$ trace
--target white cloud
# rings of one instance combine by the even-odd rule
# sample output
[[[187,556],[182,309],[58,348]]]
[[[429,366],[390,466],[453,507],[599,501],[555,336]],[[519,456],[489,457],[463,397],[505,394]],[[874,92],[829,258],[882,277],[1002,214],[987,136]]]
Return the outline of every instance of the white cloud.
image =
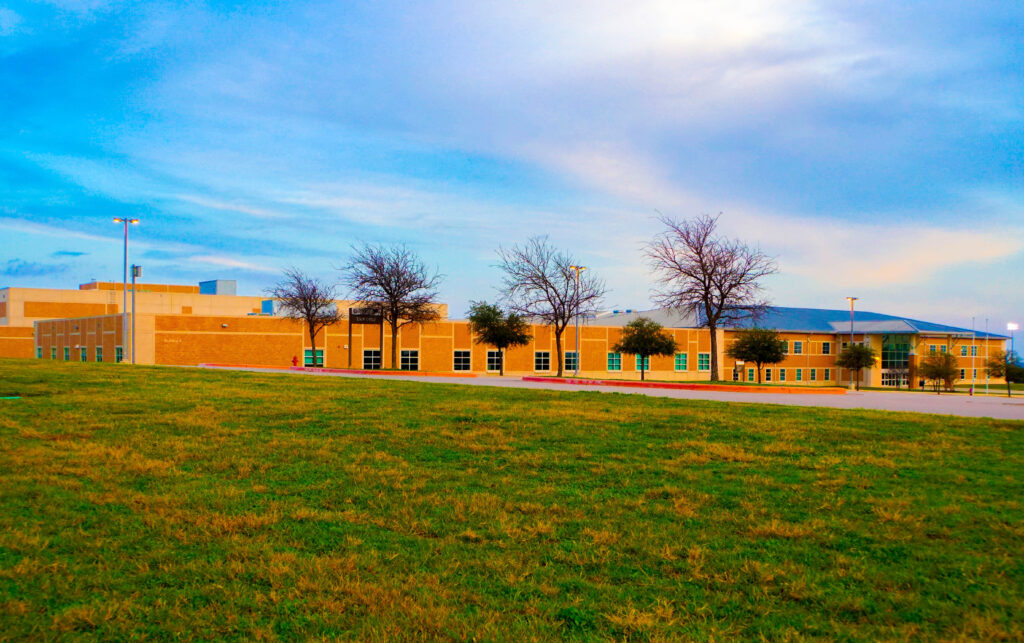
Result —
[[[280,269],[268,266],[240,260],[221,255],[196,255],[185,258],[186,262],[193,263],[213,265],[246,270],[264,273],[279,273]]]

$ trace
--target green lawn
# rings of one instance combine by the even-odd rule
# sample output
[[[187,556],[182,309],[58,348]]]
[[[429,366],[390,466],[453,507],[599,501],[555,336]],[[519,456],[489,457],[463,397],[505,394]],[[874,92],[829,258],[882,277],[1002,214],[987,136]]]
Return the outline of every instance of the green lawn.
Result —
[[[1024,423],[917,415],[685,401],[628,395],[483,388],[391,381],[0,359],[0,396],[22,396],[0,402],[0,638],[127,637],[263,638],[642,639],[682,638],[989,639],[1024,637],[1024,485]]]

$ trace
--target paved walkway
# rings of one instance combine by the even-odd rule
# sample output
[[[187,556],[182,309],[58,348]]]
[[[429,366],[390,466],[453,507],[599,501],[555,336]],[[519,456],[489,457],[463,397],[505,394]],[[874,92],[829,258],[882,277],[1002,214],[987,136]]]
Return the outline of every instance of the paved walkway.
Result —
[[[302,376],[369,378],[470,386],[481,386],[572,391],[595,391],[609,393],[633,394],[682,399],[710,400],[725,402],[756,403],[803,406],[914,412],[971,417],[987,417],[999,419],[1024,420],[1024,396],[1011,398],[996,396],[935,395],[923,393],[866,391],[835,395],[744,393],[692,390],[652,389],[563,384],[542,382],[525,382],[515,377],[496,377],[462,378],[438,376],[365,375],[344,373],[317,373],[253,367],[211,367],[207,368],[288,374]]]

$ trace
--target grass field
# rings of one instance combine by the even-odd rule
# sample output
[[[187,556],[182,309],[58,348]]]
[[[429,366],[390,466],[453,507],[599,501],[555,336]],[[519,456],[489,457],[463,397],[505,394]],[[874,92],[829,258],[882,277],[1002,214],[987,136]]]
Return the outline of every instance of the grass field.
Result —
[[[405,382],[0,359],[0,396],[22,396],[0,402],[0,638],[100,637],[293,638],[663,639],[668,638],[1021,639],[1024,610],[1024,423],[914,415],[685,401],[629,395],[449,386]]]

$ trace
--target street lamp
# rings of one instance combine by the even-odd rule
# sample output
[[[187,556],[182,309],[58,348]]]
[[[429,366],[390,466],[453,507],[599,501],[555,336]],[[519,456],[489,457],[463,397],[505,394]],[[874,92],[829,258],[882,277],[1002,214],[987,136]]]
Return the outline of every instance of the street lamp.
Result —
[[[850,304],[850,336],[849,345],[852,347],[854,340],[854,302],[859,299],[856,297],[846,297]],[[854,371],[850,368],[850,379],[849,388],[853,390],[854,386],[853,375]]]
[[[127,295],[128,273],[128,228],[130,223],[134,225],[139,223],[139,219],[131,219],[123,217],[116,217],[112,220],[116,223],[123,223],[124,227],[123,284],[122,330],[122,346],[127,340],[128,333],[127,322]],[[132,348],[134,352],[134,343]]]
[[[580,273],[588,268],[584,266],[573,265],[568,267],[575,271],[576,281],[576,289],[575,293],[576,305],[575,321],[576,331],[575,345],[576,351],[575,367],[574,372],[575,377],[579,377],[579,370],[581,358],[581,350],[579,332],[579,316],[580,304],[579,299]]]

